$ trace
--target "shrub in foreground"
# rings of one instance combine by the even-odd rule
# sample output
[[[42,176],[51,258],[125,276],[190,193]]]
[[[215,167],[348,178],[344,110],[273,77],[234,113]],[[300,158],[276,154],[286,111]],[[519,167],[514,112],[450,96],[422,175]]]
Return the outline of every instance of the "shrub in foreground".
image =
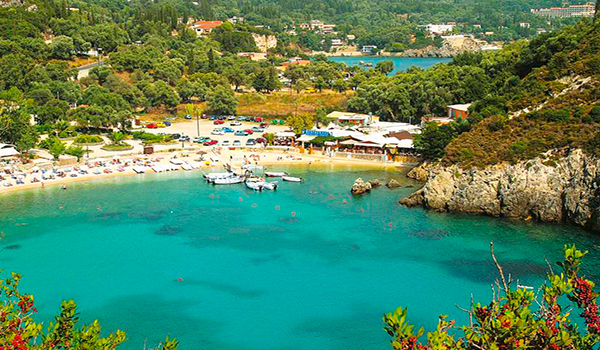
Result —
[[[62,302],[60,314],[55,317],[55,321],[49,324],[45,332],[42,323],[36,323],[33,317],[37,311],[34,305],[34,295],[22,294],[19,290],[19,283],[21,278],[20,274],[12,273],[10,277],[0,281],[0,298],[2,302],[0,306],[0,349],[9,350],[83,349],[90,349],[105,350],[114,349],[126,339],[126,334],[119,330],[104,337],[101,334],[101,326],[97,320],[88,325],[77,326],[79,320],[76,303],[72,300]],[[179,344],[175,339],[171,340],[167,339],[159,345],[159,350],[176,350]]]
[[[536,349],[543,350],[593,350],[600,342],[600,318],[596,301],[598,295],[594,290],[594,283],[580,275],[581,259],[588,253],[577,250],[574,246],[564,248],[565,261],[556,263],[562,270],[559,274],[551,271],[545,283],[540,288],[538,293],[524,288],[510,289],[511,281],[506,279],[502,268],[494,255],[492,243],[492,257],[499,273],[500,278],[492,288],[494,296],[488,305],[476,304],[465,310],[470,315],[470,324],[461,327],[456,325],[454,320],[448,321],[446,315],[441,315],[437,328],[434,332],[428,333],[426,341],[421,339],[424,332],[423,327],[416,332],[407,319],[407,308],[400,308],[383,316],[385,329],[392,338],[392,347],[396,350],[484,349],[489,350],[509,349],[514,350]],[[583,325],[579,325],[572,320],[571,315],[577,311],[583,319]],[[460,330],[464,335],[458,338],[452,330]]]

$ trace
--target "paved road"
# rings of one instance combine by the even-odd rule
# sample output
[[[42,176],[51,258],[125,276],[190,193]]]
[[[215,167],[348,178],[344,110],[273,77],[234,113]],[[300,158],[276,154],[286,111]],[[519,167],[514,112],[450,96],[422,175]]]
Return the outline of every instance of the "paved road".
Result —
[[[97,62],[82,66],[77,68],[78,72],[78,76],[77,79],[79,80],[89,75],[89,72],[92,68],[103,65],[107,62],[105,61],[99,61],[101,62]]]

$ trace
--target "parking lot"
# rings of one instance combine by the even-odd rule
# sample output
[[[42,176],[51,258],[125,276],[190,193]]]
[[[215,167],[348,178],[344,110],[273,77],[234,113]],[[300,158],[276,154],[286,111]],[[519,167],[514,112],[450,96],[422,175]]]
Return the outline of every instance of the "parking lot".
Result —
[[[287,126],[281,125],[264,124],[260,122],[238,120],[237,118],[234,120],[219,120],[199,119],[198,122],[194,119],[174,123],[169,126],[154,129],[148,128],[143,128],[147,132],[158,134],[176,134],[189,137],[191,142],[199,137],[217,141],[216,146],[246,146],[249,139],[256,139],[261,137],[265,133],[274,133],[287,130]],[[215,132],[215,129],[219,129],[223,132]],[[245,131],[252,131],[252,133],[241,133]],[[266,127],[260,128],[261,123]],[[203,139],[202,143],[206,142]]]

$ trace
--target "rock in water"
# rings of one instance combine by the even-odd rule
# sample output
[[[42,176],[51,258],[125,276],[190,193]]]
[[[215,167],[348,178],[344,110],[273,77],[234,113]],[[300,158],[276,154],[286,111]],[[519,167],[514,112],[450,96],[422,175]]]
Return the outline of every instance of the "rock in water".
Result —
[[[400,187],[400,183],[396,180],[395,179],[391,179],[386,185],[388,188],[392,189]]]
[[[351,194],[356,195],[360,195],[368,192],[372,189],[372,185],[368,182],[366,183],[361,179],[363,178],[357,178],[354,183],[351,189]]]
[[[422,206],[424,202],[423,189],[420,190],[415,192],[411,195],[408,197],[401,199],[399,202],[404,205],[409,207]]]
[[[373,179],[375,180],[370,180],[369,183],[371,186],[371,188],[376,188],[381,186],[381,184],[379,180],[377,179]]]

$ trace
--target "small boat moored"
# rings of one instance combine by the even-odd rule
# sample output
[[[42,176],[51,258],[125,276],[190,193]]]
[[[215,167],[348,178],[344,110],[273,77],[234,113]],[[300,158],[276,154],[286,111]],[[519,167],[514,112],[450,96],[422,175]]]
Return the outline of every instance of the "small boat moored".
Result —
[[[262,191],[263,187],[261,183],[260,182],[252,181],[246,181],[245,183],[246,187],[252,190],[257,191]]]
[[[284,181],[291,182],[303,182],[303,179],[298,177],[288,176],[282,176],[282,180]]]
[[[226,185],[242,183],[244,182],[244,178],[239,176],[231,176],[233,177],[223,178],[216,178],[216,179],[212,181],[215,185]]]
[[[204,174],[203,177],[209,182],[213,182],[218,179],[225,179],[230,178],[236,176],[234,173],[228,172],[224,172],[226,173],[214,173]]]
[[[284,172],[264,172],[265,176],[270,177],[283,177],[288,175],[288,173]]]

